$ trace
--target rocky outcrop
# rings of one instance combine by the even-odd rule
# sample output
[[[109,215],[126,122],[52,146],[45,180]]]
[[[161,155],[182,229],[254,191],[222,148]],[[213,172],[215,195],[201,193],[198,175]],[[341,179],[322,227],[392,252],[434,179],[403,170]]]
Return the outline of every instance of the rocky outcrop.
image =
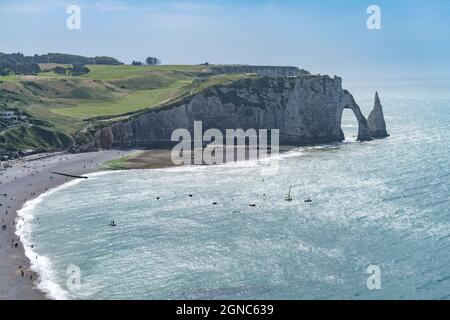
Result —
[[[95,141],[95,145],[104,149],[108,149],[112,148],[114,140],[112,132],[112,127],[105,127],[96,131],[94,137]]]
[[[373,133],[380,134],[382,115],[377,111],[373,117],[375,125],[371,127],[351,94],[342,88],[342,82],[340,77],[316,76],[309,75],[295,78],[281,78],[267,77],[242,79],[227,85],[211,87],[193,96],[158,110],[146,111],[116,122],[105,124],[95,134],[95,145],[99,148],[124,147],[156,147],[172,145],[171,136],[173,131],[180,128],[186,128],[193,134],[194,121],[203,121],[203,129],[216,128],[223,132],[227,129],[280,129],[280,143],[284,145],[306,145],[341,141],[345,138],[340,126],[344,108],[353,110],[359,124],[358,141],[372,140]]]
[[[376,91],[375,98],[374,108],[371,112],[368,118],[369,129],[371,137],[375,139],[388,137],[389,135],[386,128],[386,123],[384,117],[381,103],[377,92]]]

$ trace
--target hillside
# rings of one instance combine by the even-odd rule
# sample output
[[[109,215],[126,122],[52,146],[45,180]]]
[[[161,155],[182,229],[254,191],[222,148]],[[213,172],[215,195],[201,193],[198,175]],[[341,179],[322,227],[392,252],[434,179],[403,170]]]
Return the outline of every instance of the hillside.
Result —
[[[281,76],[306,75],[305,71],[290,67],[260,67],[236,66],[174,65],[150,66],[111,65],[88,65],[90,73],[80,76],[72,76],[58,75],[50,70],[55,66],[47,63],[40,65],[42,71],[36,75],[16,75],[0,76],[0,110],[14,110],[28,114],[28,122],[0,126],[0,152],[11,151],[42,151],[66,149],[75,144],[84,144],[89,137],[80,134],[84,128],[96,126],[100,120],[122,118],[142,111],[161,108],[190,97],[213,86],[224,85],[243,79],[262,77],[254,72],[260,70],[262,75]]]

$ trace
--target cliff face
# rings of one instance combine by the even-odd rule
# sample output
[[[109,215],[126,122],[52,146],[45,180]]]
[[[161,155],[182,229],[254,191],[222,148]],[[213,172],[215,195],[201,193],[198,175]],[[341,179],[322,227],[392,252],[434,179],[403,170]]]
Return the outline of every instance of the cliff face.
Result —
[[[342,88],[342,83],[340,77],[316,76],[304,76],[295,78],[272,78],[268,77],[244,79],[228,85],[212,87],[190,98],[159,110],[145,112],[124,120],[112,123],[95,133],[95,148],[126,147],[154,147],[172,145],[171,135],[174,130],[185,127],[193,134],[194,121],[203,121],[203,129],[216,128],[223,132],[227,129],[280,129],[280,145],[304,145],[342,141],[344,137],[341,127],[341,119],[344,108],[349,108],[354,112],[359,124],[359,141],[372,140],[372,133],[378,133],[378,125],[381,121],[382,115],[377,110],[374,119],[375,126],[371,127],[350,93]]]

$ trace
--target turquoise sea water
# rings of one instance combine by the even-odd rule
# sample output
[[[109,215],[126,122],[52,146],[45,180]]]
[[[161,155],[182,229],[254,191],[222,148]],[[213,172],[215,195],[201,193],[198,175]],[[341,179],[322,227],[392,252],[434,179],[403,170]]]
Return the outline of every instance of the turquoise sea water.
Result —
[[[342,124],[348,139],[342,144],[296,149],[280,157],[278,175],[263,177],[260,163],[207,167],[193,167],[95,174],[85,181],[71,183],[29,203],[20,213],[25,219],[21,232],[24,242],[36,246],[27,250],[43,280],[39,286],[56,298],[115,299],[337,299],[427,298],[434,299],[450,298],[450,92],[448,84],[422,81],[392,81],[388,82],[347,82],[343,85],[352,92],[367,116],[372,107],[375,90],[379,90],[391,138],[363,143],[355,142],[356,120],[347,110]],[[381,270],[381,290],[369,290],[366,286],[368,265],[377,265]],[[76,290],[67,290],[67,268],[72,265],[79,267],[81,274],[81,287]],[[291,184],[294,200],[288,203],[283,200]],[[117,228],[107,227],[110,220],[116,220]],[[303,202],[306,196],[314,200],[310,205]]]

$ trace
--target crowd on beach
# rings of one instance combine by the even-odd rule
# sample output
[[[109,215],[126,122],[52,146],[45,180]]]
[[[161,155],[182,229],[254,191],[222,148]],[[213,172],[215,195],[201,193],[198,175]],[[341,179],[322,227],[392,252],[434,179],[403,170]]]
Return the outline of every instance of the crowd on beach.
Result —
[[[0,184],[3,184],[3,180],[7,180],[12,178],[16,181],[19,177],[16,171],[15,176],[9,176],[9,169],[15,167],[22,167],[21,172],[26,174],[28,176],[33,176],[39,174],[38,163],[39,163],[38,159],[23,159],[19,158],[17,159],[5,161],[1,163],[2,170],[0,175],[3,179],[0,180]],[[19,199],[14,198],[6,193],[0,195],[3,199],[0,198],[0,207],[3,207],[3,203],[6,199],[7,204],[5,207],[4,213],[5,217],[2,218],[1,228],[2,232],[8,232],[9,226],[13,231],[16,226],[16,222],[13,218],[10,226],[5,219],[11,209],[11,204],[15,203],[15,207],[19,207]],[[30,280],[37,277],[33,271],[27,271],[21,264],[17,268],[18,272],[22,278],[29,276]],[[10,244],[10,249],[18,249],[21,243],[21,239],[17,236],[12,236]],[[25,202],[30,199],[36,197],[36,192],[30,190],[27,194],[28,199],[24,197],[23,202]],[[64,160],[62,157],[58,159],[59,162],[58,165]],[[34,185],[30,183],[25,186],[30,188]],[[44,188],[48,191],[49,185]],[[41,166],[45,169],[45,164]],[[50,180],[52,180],[53,176],[50,176]],[[0,244],[0,250],[2,250],[2,246]],[[48,157],[53,155],[47,155]]]
[[[18,249],[20,244],[21,240],[19,236],[15,236],[11,238],[10,247],[10,249]],[[5,218],[2,218],[2,224],[1,228],[3,232],[7,232],[8,230],[8,226],[5,222]],[[25,271],[21,264],[20,266],[19,264],[18,269],[22,278],[26,276],[27,271]],[[29,277],[32,281],[34,276],[35,278],[35,274],[33,271],[29,271]],[[5,211],[5,215],[8,215],[8,209],[12,208],[10,207],[12,206],[8,205]],[[12,224],[12,228],[16,225],[15,221],[13,219]],[[17,202],[17,200],[12,198],[10,198],[10,202],[11,201]],[[5,194],[2,196],[6,197],[9,195]],[[0,244],[0,249],[1,251],[2,247]]]
[[[36,197],[38,192],[44,192],[55,186],[55,176],[47,170],[46,170],[48,163],[46,158],[58,156],[53,154],[25,159],[22,158],[0,162],[0,186],[3,185],[6,193],[0,193],[0,210],[2,211],[1,228],[1,233],[14,234],[16,228],[20,228],[16,223],[16,217],[10,214],[15,214],[15,210],[19,209],[23,203]],[[48,183],[41,183],[34,187],[32,183],[24,184],[25,190],[20,190],[26,192],[25,198],[15,198],[14,195],[9,193],[8,182],[14,181],[26,177],[33,177],[43,173],[49,175],[48,179]],[[7,245],[5,239],[0,245],[0,250],[19,250],[21,245],[24,245],[19,236],[15,235],[11,237],[10,245]],[[22,265],[18,265],[16,270],[18,277],[25,278],[32,280],[37,278],[36,273]],[[61,155],[53,163],[54,168],[60,167],[69,157]],[[85,159],[80,166],[84,169],[99,165],[91,160]],[[66,182],[70,179],[67,177],[62,178],[57,182]],[[35,221],[29,223],[40,223],[37,217]],[[23,217],[21,223],[25,222]],[[34,244],[30,244],[32,249]],[[34,259],[38,259],[37,255]]]

